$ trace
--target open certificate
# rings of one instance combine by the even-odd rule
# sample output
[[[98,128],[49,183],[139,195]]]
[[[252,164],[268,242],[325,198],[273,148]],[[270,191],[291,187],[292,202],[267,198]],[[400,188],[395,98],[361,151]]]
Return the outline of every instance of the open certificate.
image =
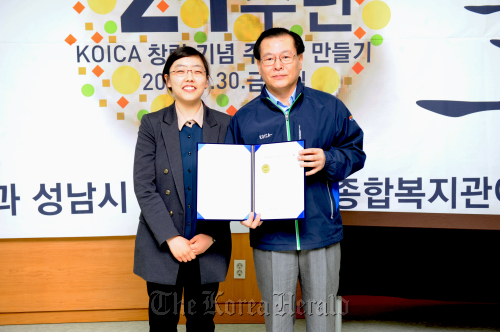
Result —
[[[197,215],[199,220],[246,220],[251,211],[261,214],[261,220],[286,219],[297,219],[305,217],[305,171],[298,160],[298,152],[304,149],[304,141],[289,141],[291,142],[272,143],[259,145],[211,144],[198,143],[197,206]]]

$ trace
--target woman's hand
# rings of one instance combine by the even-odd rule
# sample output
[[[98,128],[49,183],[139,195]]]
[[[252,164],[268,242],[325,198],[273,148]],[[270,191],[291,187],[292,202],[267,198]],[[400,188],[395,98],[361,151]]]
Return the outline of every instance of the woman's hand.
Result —
[[[195,253],[193,254],[199,255],[205,252],[213,243],[213,239],[211,236],[204,234],[199,234],[195,236],[189,241],[191,249]]]
[[[191,248],[190,241],[181,236],[176,236],[166,240],[167,243],[174,257],[180,262],[187,262],[192,260],[196,258],[195,254]]]

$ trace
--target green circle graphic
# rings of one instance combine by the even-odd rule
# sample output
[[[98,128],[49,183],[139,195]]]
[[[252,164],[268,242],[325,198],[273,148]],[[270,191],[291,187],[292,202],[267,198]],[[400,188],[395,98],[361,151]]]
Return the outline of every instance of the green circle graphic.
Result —
[[[95,91],[94,87],[90,84],[85,84],[84,86],[83,84],[81,91],[84,96],[89,97],[93,95]]]
[[[291,27],[290,31],[294,32],[300,36],[302,36],[303,32],[303,28],[299,25],[295,25]]]
[[[117,30],[117,24],[113,21],[107,21],[104,26],[105,31],[109,34],[112,34],[116,32]]]
[[[143,116],[144,116],[144,115],[149,113],[150,112],[144,109],[142,110],[140,110],[137,115],[138,120],[141,121]]]
[[[221,107],[224,107],[228,105],[229,101],[228,95],[222,94],[218,96],[216,100],[217,104]]]
[[[381,45],[383,42],[383,37],[381,35],[377,34],[373,36],[372,36],[370,40],[372,44],[372,45],[377,46]]]
[[[195,43],[196,42],[200,44],[204,43],[207,39],[207,35],[203,32],[199,31],[194,36]]]

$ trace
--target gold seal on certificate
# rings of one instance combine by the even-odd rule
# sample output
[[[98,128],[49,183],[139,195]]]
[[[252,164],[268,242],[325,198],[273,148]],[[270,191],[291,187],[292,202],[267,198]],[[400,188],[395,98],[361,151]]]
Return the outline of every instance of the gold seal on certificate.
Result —
[[[264,173],[268,173],[270,170],[270,166],[268,164],[264,164],[262,167],[263,174]]]

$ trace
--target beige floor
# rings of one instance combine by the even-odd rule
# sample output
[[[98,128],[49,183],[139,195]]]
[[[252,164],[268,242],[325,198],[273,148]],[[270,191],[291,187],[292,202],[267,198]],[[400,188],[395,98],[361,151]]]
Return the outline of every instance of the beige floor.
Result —
[[[0,326],[0,331],[5,332],[90,332],[127,332],[148,331],[148,322],[113,322],[111,323],[92,323],[70,324],[21,325],[15,326]],[[342,332],[416,332],[420,331],[431,332],[455,332],[500,331],[500,329],[475,327],[454,327],[432,326],[423,324],[404,322],[382,321],[367,320],[365,321],[348,321],[343,323]],[[257,324],[242,324],[236,325],[226,324],[226,325],[216,325],[216,332],[265,332],[265,325]],[[294,332],[306,332],[305,321],[301,320],[296,321]],[[185,326],[180,325],[177,332],[185,332]]]

